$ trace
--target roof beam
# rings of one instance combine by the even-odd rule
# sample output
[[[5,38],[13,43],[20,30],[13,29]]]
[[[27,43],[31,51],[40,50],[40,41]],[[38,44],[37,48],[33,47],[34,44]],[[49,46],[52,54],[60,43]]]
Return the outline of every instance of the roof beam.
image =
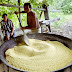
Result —
[[[21,8],[25,8],[22,6],[13,5],[7,4],[0,4],[0,6],[12,7]],[[31,8],[37,10],[41,10],[45,11],[45,9],[43,8]]]

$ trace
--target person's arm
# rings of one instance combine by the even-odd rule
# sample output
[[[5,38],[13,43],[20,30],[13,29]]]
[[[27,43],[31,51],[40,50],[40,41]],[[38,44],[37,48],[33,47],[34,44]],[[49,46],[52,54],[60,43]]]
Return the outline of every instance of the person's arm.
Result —
[[[22,13],[27,13],[24,11],[18,12],[16,11],[14,12],[15,14]]]
[[[14,26],[11,20],[10,19],[10,22],[11,34],[12,37],[14,30]]]
[[[12,28],[12,34],[14,32],[14,28]]]
[[[13,36],[14,30],[14,28],[12,28],[12,33],[11,31],[10,35]]]

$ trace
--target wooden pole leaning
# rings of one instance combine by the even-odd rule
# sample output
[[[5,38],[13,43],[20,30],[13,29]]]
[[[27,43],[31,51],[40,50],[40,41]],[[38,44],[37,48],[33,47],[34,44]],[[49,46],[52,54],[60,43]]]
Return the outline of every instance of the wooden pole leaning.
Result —
[[[47,7],[44,3],[42,6],[45,10],[46,8],[46,11],[44,11],[45,20],[49,20],[49,4]],[[48,28],[51,33],[50,23],[47,25],[45,26],[48,27]]]

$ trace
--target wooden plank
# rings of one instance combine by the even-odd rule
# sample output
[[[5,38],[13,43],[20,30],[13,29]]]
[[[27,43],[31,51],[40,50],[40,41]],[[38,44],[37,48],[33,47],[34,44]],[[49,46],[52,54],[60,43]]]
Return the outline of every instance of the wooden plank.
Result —
[[[0,4],[0,6],[2,6],[13,7],[20,8],[18,7],[23,8],[23,6],[18,6],[14,5],[4,4]]]
[[[48,11],[57,12],[62,12],[62,10],[50,10]]]
[[[61,19],[58,17],[56,18],[55,18],[48,20],[39,20],[39,23],[42,24],[48,25],[50,23],[55,22]]]
[[[42,8],[33,8],[31,9],[39,10],[46,11],[46,9]]]
[[[25,8],[22,6],[13,5],[7,4],[0,4],[0,6],[12,7],[21,8]],[[41,10],[45,11],[47,9],[41,8],[31,8],[37,10]]]

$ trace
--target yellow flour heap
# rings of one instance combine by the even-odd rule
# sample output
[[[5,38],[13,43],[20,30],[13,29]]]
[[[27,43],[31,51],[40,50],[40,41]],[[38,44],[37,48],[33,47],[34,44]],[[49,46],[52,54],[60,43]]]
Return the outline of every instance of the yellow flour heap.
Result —
[[[45,72],[57,70],[62,68],[68,65],[72,60],[72,51],[61,43],[57,41],[45,41],[33,39],[29,39],[29,44],[31,45],[27,46],[26,45],[18,46],[13,47],[15,48],[9,49],[5,52],[6,56],[6,59],[8,63],[14,67],[19,69],[22,70],[32,72]]]

